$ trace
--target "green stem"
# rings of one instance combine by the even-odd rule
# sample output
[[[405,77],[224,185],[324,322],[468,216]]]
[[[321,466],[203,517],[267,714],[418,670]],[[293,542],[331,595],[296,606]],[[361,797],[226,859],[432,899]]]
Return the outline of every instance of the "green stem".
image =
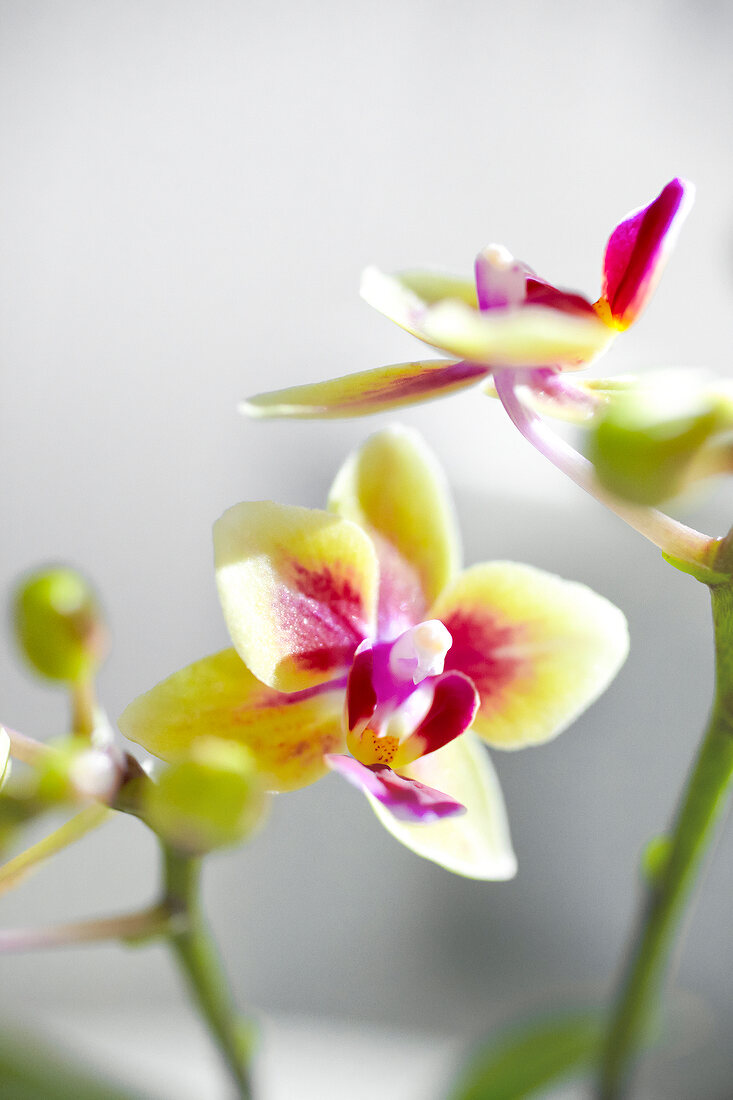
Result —
[[[23,877],[41,863],[78,840],[100,825],[111,816],[111,810],[106,806],[95,802],[67,821],[52,833],[0,866],[0,894],[16,886]]]
[[[94,732],[96,721],[96,693],[93,679],[89,678],[72,684],[70,688],[71,712],[71,728],[74,733],[89,740]]]
[[[163,843],[165,893],[164,902],[173,914],[180,914],[186,918],[167,937],[202,1016],[205,1020],[236,1083],[240,1100],[252,1100],[253,1094],[249,1068],[250,1040],[247,1025],[239,1014],[217,949],[202,912],[200,897],[201,859],[179,852]]]
[[[627,1094],[631,1069],[656,1007],[677,926],[718,822],[726,806],[733,776],[733,581],[711,586],[715,642],[716,666],[715,698],[707,729],[688,780],[669,838],[669,850],[662,868],[651,884],[616,1000],[603,1053],[597,1094],[600,1100],[615,1100]]]

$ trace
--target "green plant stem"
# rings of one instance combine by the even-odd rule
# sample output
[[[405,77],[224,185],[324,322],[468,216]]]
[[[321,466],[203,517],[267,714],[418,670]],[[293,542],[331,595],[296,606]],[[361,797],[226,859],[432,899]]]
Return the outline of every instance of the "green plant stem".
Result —
[[[0,866],[0,894],[16,886],[24,876],[46,860],[77,841],[106,821],[111,815],[111,810],[105,805],[94,803],[81,811],[63,824],[52,833]]]
[[[733,776],[733,581],[711,586],[716,658],[715,698],[708,726],[686,785],[669,837],[670,847],[662,868],[651,883],[614,1006],[603,1052],[597,1094],[600,1100],[615,1100],[627,1094],[631,1069],[656,1007],[677,926],[718,822],[726,806]]]
[[[214,1038],[236,1084],[240,1100],[252,1100],[253,1094],[249,1068],[250,1042],[247,1025],[238,1012],[218,951],[206,923],[201,906],[200,893],[201,859],[179,852],[162,842],[165,892],[164,903],[172,913],[186,918],[166,935],[195,1001]]]
[[[89,740],[94,732],[96,721],[96,693],[93,679],[89,678],[70,685],[71,715],[71,728],[74,733]]]
[[[145,940],[168,932],[174,920],[167,908],[159,905],[137,912],[114,917],[97,919],[41,928],[0,930],[0,954],[13,953],[100,942],[114,939],[132,942]]]

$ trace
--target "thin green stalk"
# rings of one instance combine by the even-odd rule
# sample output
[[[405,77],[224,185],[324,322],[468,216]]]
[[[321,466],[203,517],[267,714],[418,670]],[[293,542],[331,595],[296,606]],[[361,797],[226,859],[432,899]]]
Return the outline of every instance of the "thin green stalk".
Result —
[[[669,838],[669,850],[662,867],[651,883],[634,939],[634,944],[620,984],[602,1057],[597,1095],[600,1100],[617,1100],[628,1093],[631,1070],[657,1005],[676,930],[702,862],[727,803],[733,777],[733,582],[729,581],[711,587],[716,659],[715,698],[707,729],[691,772]]]
[[[41,863],[77,841],[104,822],[111,815],[111,811],[107,806],[97,803],[93,803],[67,821],[49,835],[0,866],[0,894],[16,886],[23,877]]]
[[[186,918],[167,937],[202,1016],[205,1020],[236,1083],[240,1100],[252,1100],[253,1094],[249,1065],[251,1043],[247,1025],[238,1012],[219,954],[202,912],[200,896],[201,859],[177,851],[162,843],[165,891],[164,902],[172,912]]]
[[[137,912],[111,917],[40,928],[0,929],[0,954],[21,952],[101,942],[109,940],[119,940],[133,942],[152,938],[168,932],[175,919],[165,906],[157,905]]]

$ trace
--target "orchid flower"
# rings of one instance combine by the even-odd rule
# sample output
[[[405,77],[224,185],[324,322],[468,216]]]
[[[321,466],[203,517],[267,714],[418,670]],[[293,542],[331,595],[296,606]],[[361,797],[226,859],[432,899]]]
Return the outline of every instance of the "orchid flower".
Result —
[[[651,204],[627,215],[613,230],[605,249],[601,297],[594,303],[578,293],[558,288],[544,280],[500,245],[490,244],[477,255],[473,280],[433,271],[410,271],[391,277],[370,266],[363,274],[361,292],[366,301],[420,340],[446,352],[451,358],[398,364],[329,381],[258,395],[243,403],[242,410],[253,416],[326,417],[360,416],[442,396],[473,385],[492,376],[533,384],[544,397],[565,392],[556,374],[588,365],[609,346],[615,335],[633,323],[647,303],[661,275],[667,257],[693,200],[693,185],[674,178]]]
[[[565,374],[591,363],[638,317],[654,291],[672,247],[693,200],[694,186],[680,179],[672,179],[652,203],[628,214],[611,233],[604,255],[601,296],[593,303],[582,295],[549,284],[500,245],[488,245],[476,257],[473,281],[434,271],[409,271],[393,277],[368,267],[362,279],[362,297],[417,338],[448,353],[452,358],[398,364],[327,381],[258,395],[242,403],[241,410],[254,417],[355,417],[432,399],[484,382],[484,391],[499,398],[515,426],[544,457],[674,559],[706,565],[715,553],[715,541],[655,509],[620,500],[600,482],[591,463],[544,425],[538,411],[572,420],[588,419],[603,408],[617,384],[609,382],[581,385],[569,382]]]
[[[587,588],[523,565],[495,561],[459,571],[459,551],[451,504],[440,468],[418,435],[401,427],[375,434],[347,460],[335,480],[326,512],[259,501],[230,508],[214,526],[217,585],[233,647],[183,669],[134,701],[119,719],[122,732],[157,756],[171,761],[183,757],[198,738],[213,736],[246,744],[272,791],[287,791],[312,783],[332,769],[363,790],[384,826],[413,851],[458,873],[478,879],[511,878],[516,868],[498,779],[479,740],[505,750],[543,742],[560,732],[603,691],[625,658],[628,640],[622,612]]]

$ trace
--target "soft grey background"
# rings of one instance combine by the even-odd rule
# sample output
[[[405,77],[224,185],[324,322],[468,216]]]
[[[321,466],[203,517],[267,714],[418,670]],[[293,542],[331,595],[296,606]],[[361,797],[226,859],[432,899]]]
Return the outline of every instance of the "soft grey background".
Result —
[[[314,424],[250,423],[236,415],[235,401],[249,393],[417,356],[417,344],[359,302],[359,269],[372,260],[389,269],[431,262],[464,271],[487,240],[501,240],[548,278],[596,295],[603,246],[613,223],[679,173],[698,183],[698,201],[655,300],[636,329],[617,342],[604,370],[687,363],[729,370],[733,241],[731,7],[725,3],[427,2],[46,2],[0,2],[0,421],[3,590],[29,565],[63,558],[87,569],[103,592],[116,642],[100,686],[111,715],[167,673],[227,643],[212,584],[210,526],[224,508],[243,498],[267,498],[317,506],[346,451],[387,419]],[[712,675],[705,593],[533,455],[492,404],[472,394],[400,414],[429,438],[456,486],[468,561],[513,556],[589,582],[628,612],[632,633],[631,659],[610,691],[569,733],[549,747],[497,758],[521,867],[514,883],[490,885],[465,882],[411,856],[384,834],[356,793],[334,778],[277,802],[268,828],[247,849],[213,860],[207,879],[212,912],[241,998],[265,1009],[472,1035],[505,1018],[574,996],[594,999],[609,980],[635,907],[637,857],[644,841],[664,826],[705,716]],[[729,1096],[733,834],[727,825],[689,926],[678,982],[699,998],[698,1044],[686,1060],[657,1059],[663,1096]],[[95,950],[2,960],[0,1010],[6,1017],[145,1004],[173,1011],[181,992],[162,951]],[[149,900],[154,883],[154,846],[134,821],[120,819],[2,901],[3,926],[102,914]],[[63,729],[64,700],[27,677],[2,639],[2,720],[38,736]],[[685,515],[717,532],[733,514],[733,496],[722,491]]]

